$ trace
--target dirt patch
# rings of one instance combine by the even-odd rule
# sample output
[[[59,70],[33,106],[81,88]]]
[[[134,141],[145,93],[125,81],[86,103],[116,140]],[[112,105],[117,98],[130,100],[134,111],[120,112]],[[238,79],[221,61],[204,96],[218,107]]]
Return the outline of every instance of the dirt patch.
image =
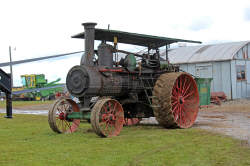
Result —
[[[30,114],[43,115],[47,115],[47,114],[49,110],[52,105],[52,104],[45,103],[43,104],[28,105],[20,106],[13,106],[12,112],[14,113],[12,114]],[[5,108],[0,108],[0,113],[6,113],[6,108],[4,107]]]
[[[32,105],[22,106],[14,107],[14,109],[30,110],[49,110],[51,106],[51,104],[42,104],[40,105]]]
[[[242,144],[246,145],[250,144],[250,112],[246,109],[241,110],[241,108],[246,108],[249,104],[249,109],[250,107],[250,100],[249,103],[244,103],[247,105],[241,104],[243,103],[236,104],[236,103],[227,110],[229,106],[225,104],[227,106],[216,107],[216,109],[210,108],[206,109],[206,110],[202,109],[200,110],[195,124],[193,127],[195,127],[205,129],[214,132],[220,133],[231,136],[235,138],[239,139],[244,142],[244,141],[248,142],[246,144],[244,143]]]
[[[217,123],[207,122],[196,122],[193,126],[193,127],[206,128],[210,127],[215,128],[231,128],[231,126],[229,125]]]
[[[215,116],[211,115],[207,116],[209,115],[204,115],[201,117],[208,118],[213,118],[226,119],[225,116],[218,116],[220,115]]]
[[[250,113],[250,100],[248,99],[242,99],[238,100],[232,100],[225,102],[218,106],[219,105],[209,105],[209,107],[203,107],[199,110],[201,111],[205,111],[222,112],[229,112],[236,113],[234,112]]]
[[[250,147],[250,144],[248,140],[241,140],[240,144],[242,145],[240,146],[246,147]]]

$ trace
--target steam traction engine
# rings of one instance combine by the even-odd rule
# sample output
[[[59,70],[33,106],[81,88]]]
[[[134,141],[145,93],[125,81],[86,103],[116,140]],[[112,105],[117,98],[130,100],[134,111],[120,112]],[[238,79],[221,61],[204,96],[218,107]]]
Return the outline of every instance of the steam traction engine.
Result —
[[[85,53],[82,57],[80,65],[72,67],[67,75],[66,82],[67,88],[70,94],[79,99],[79,104],[69,98],[61,98],[55,102],[49,113],[48,120],[52,130],[59,133],[71,133],[77,130],[81,120],[85,119],[90,121],[93,129],[98,136],[106,137],[117,136],[123,128],[124,118],[145,118],[155,116],[160,125],[167,127],[174,127],[187,128],[192,126],[197,116],[199,103],[199,96],[196,84],[193,78],[188,73],[179,72],[179,68],[168,63],[167,45],[176,42],[189,42],[200,43],[200,42],[154,36],[95,28],[96,23],[83,23],[85,31],[72,37],[75,38],[85,38]],[[122,50],[118,50],[117,43],[121,43],[147,47],[147,53],[137,54]],[[160,58],[159,48],[166,45],[166,59]],[[93,49],[95,40],[101,41],[97,49]],[[126,55],[122,58],[117,56],[121,54]]]

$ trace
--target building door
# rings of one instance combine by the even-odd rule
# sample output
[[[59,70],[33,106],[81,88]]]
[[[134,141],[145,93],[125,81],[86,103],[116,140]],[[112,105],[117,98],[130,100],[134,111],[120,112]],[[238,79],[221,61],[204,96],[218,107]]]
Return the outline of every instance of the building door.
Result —
[[[250,97],[250,61],[246,61],[246,74],[245,72],[246,78],[247,87],[246,90],[247,88],[246,93],[247,91],[246,96],[249,97]]]
[[[242,60],[236,60],[236,67],[235,65],[236,71],[236,92],[237,98],[246,98],[249,94],[248,95],[248,90],[246,89],[248,89],[247,85],[249,80],[247,78],[247,74],[248,74],[250,73],[246,72],[247,68],[248,65],[247,65],[246,61]]]

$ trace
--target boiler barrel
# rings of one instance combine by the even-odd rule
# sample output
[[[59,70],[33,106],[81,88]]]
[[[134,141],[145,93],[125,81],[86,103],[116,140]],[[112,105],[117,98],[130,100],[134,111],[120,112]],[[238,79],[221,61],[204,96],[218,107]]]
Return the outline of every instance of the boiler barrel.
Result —
[[[129,91],[142,90],[139,88],[140,84],[138,81],[133,81],[128,77],[130,76],[123,76],[118,73],[108,73],[108,75],[103,75],[105,74],[100,73],[98,67],[82,66],[74,66],[68,73],[66,80],[66,84],[67,88],[70,93],[71,94],[76,97],[91,96],[121,96],[125,94],[131,92]]]

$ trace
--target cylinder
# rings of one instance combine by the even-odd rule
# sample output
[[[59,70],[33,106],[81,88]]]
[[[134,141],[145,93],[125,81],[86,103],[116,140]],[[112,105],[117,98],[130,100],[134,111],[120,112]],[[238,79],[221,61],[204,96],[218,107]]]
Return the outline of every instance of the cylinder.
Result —
[[[81,65],[92,66],[94,65],[93,60],[94,52],[94,48],[95,32],[95,26],[98,24],[94,23],[83,23],[82,25],[84,26],[85,34],[84,32],[85,38],[85,52],[81,59],[81,63],[80,63]]]
[[[104,66],[110,68],[114,67],[113,66],[113,56],[112,49],[113,51],[113,46],[108,44],[102,43],[98,46],[98,65],[100,66]]]

